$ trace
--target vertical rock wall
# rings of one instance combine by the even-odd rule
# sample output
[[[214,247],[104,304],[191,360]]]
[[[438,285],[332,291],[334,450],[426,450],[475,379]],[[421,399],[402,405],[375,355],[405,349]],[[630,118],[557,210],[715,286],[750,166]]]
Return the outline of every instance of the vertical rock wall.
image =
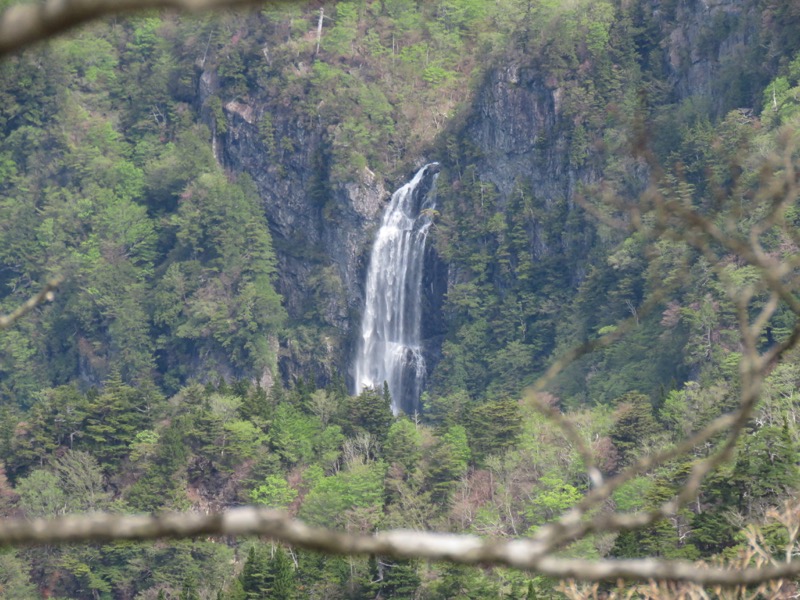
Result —
[[[215,135],[218,159],[233,172],[247,172],[256,183],[269,221],[278,260],[278,286],[290,315],[297,323],[313,323],[320,335],[303,348],[297,341],[282,349],[284,376],[313,375],[320,381],[347,370],[363,299],[363,279],[372,239],[389,193],[379,176],[366,169],[353,173],[350,183],[332,183],[326,171],[326,150],[323,132],[313,119],[298,116],[291,106],[270,106],[258,100],[222,103],[228,127]],[[474,147],[473,164],[480,179],[495,185],[504,203],[522,181],[545,207],[558,198],[572,205],[572,197],[580,187],[603,179],[601,163],[590,160],[579,166],[570,166],[570,121],[562,113],[563,92],[556,77],[537,69],[535,59],[510,52],[508,60],[489,70],[466,111],[457,138]],[[733,108],[753,108],[760,81],[775,70],[777,51],[765,47],[764,20],[769,17],[761,4],[748,0],[648,0],[636,5],[642,33],[637,43],[641,67],[668,89],[668,101],[678,103],[692,96],[703,99],[713,117]],[[426,260],[426,317],[423,327],[430,364],[435,364],[438,345],[447,325],[440,316],[447,284],[448,268],[432,251]],[[565,252],[578,257],[592,246],[591,227],[573,226],[561,232],[558,243],[548,242],[533,227],[532,246],[536,257]],[[764,73],[746,76],[741,66],[761,51],[766,60]],[[215,74],[207,73],[201,78],[200,103],[214,91]],[[265,141],[262,123],[268,112],[271,126],[271,145]],[[571,276],[576,285],[584,275],[579,266]],[[431,155],[430,159],[447,161],[446,157]],[[739,89],[731,89],[730,81],[739,82]],[[212,114],[205,117],[214,129]]]

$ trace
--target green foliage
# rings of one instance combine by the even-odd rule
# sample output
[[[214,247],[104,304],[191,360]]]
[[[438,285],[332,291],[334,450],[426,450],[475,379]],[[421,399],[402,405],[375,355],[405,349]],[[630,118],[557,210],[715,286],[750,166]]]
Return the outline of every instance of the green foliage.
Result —
[[[673,432],[677,439],[682,439],[704,426],[717,415],[721,406],[726,407],[732,401],[728,400],[729,391],[724,386],[703,388],[696,382],[687,382],[682,390],[672,390],[663,401],[659,414],[659,420],[665,424],[669,430]]]
[[[102,87],[115,85],[117,79],[115,70],[117,66],[117,57],[111,44],[108,40],[94,35],[84,35],[78,38],[60,41],[60,49],[63,53],[65,62],[71,76],[80,78],[84,86],[91,90],[102,89]]]
[[[269,565],[271,579],[269,591],[270,597],[279,600],[290,600],[296,596],[294,567],[286,552],[282,547],[278,546],[275,550]]]
[[[107,377],[113,362],[126,383],[151,380],[157,375],[179,383],[187,377],[186,362],[155,361],[169,351],[190,356],[204,344],[217,353],[227,352],[241,372],[253,373],[275,368],[266,338],[279,332],[284,313],[272,284],[274,265],[268,230],[252,185],[242,180],[229,186],[210,152],[208,129],[178,115],[166,81],[157,92],[162,74],[166,80],[182,70],[192,72],[167,60],[168,45],[160,34],[165,22],[153,17],[132,27],[125,51],[120,53],[120,40],[92,32],[56,44],[75,92],[47,101],[50,86],[67,86],[67,80],[56,77],[28,87],[38,95],[28,105],[44,105],[63,126],[58,136],[38,117],[24,125],[20,115],[9,115],[7,138],[0,151],[4,183],[37,190],[29,208],[40,214],[34,222],[23,205],[5,200],[0,210],[3,222],[14,224],[15,231],[1,242],[0,261],[4,266],[3,284],[15,281],[16,292],[4,299],[11,306],[26,292],[18,282],[39,280],[55,270],[68,275],[59,305],[36,321],[43,332],[36,347],[17,338],[20,332],[5,332],[0,368],[14,374],[3,385],[23,402],[30,399],[32,375],[36,371],[55,384],[71,381],[80,371],[94,383]],[[36,176],[25,176],[27,166],[18,160],[19,143],[32,150],[32,136],[47,144],[40,159],[53,165],[52,169],[36,169]],[[202,236],[185,236],[185,220],[204,201],[220,208],[205,221],[193,224]],[[130,110],[109,114],[116,93],[129,93]],[[219,248],[220,256],[188,256],[205,250],[204,242]],[[155,338],[165,334],[185,341],[160,345]],[[4,88],[17,101],[26,100],[13,86]],[[212,275],[221,271],[231,274],[224,282]],[[186,309],[186,295],[201,295]],[[43,74],[60,61],[51,56]],[[3,66],[10,76],[20,63]],[[191,277],[195,276],[208,278],[206,286]],[[46,355],[60,357],[44,365]],[[172,219],[153,218],[172,213]],[[30,249],[18,241],[29,239]],[[219,321],[233,319],[225,328]],[[178,206],[181,193],[187,202]]]
[[[742,233],[763,214],[757,158],[779,149],[777,127],[796,124],[800,77],[795,14],[769,2],[756,33],[728,13],[701,23],[696,55],[716,73],[708,97],[683,97],[689,62],[671,45],[676,3],[665,3],[661,18],[640,3],[452,0],[387,0],[326,6],[319,53],[314,34],[320,7],[292,4],[245,16],[190,18],[169,14],[103,23],[0,63],[0,313],[13,309],[56,271],[68,275],[54,303],[41,306],[0,337],[0,450],[13,484],[0,477],[0,513],[32,516],[105,509],[121,512],[215,507],[247,502],[294,511],[312,523],[365,532],[384,526],[469,530],[500,537],[535,528],[573,507],[585,490],[585,469],[573,446],[521,399],[523,389],[563,351],[611,332],[628,316],[636,326],[616,343],[576,362],[552,384],[549,397],[598,453],[598,466],[609,475],[642,454],[689,435],[735,404],[738,367],[737,314],[726,292],[753,284],[756,271],[724,255],[718,268],[677,241],[615,231],[580,208],[627,225],[637,212],[605,206],[600,197],[610,191],[626,202],[637,197],[647,176],[630,145],[640,119],[653,133],[647,144],[664,163],[662,194],[707,213],[738,204],[731,220]],[[350,183],[398,179],[419,156],[434,155],[443,163],[432,243],[448,270],[445,304],[435,334],[444,338],[420,417],[394,419],[387,394],[370,390],[350,399],[340,382],[316,389],[332,377],[331,344],[344,338],[341,323],[325,323],[327,311],[346,316],[353,285],[314,242],[319,232],[284,231],[224,144],[251,143],[263,146],[268,173],[251,173],[260,186],[303,180],[312,217],[348,232],[354,216],[340,203]],[[0,554],[2,597],[34,598],[37,586],[52,597],[264,598],[524,597],[525,581],[497,570],[325,557],[247,542],[195,542],[73,547]],[[643,531],[621,533],[610,552],[617,556],[710,557],[738,543],[733,514],[752,520],[794,494],[797,485],[797,358],[772,371],[763,399],[736,450],[735,463],[710,476],[693,505]],[[653,509],[673,496],[693,465],[688,460],[626,482],[611,499],[622,512]],[[785,339],[794,322],[782,306],[759,343],[764,350]],[[764,236],[766,255],[791,257],[792,241]],[[733,61],[713,63],[734,38],[753,40]],[[277,290],[307,286],[307,298],[292,297],[290,323]],[[528,581],[527,597],[553,597],[554,581]],[[664,285],[670,296],[647,315],[640,309]],[[573,555],[595,556],[612,541],[569,548]],[[516,118],[522,114],[542,119],[519,136]],[[268,392],[248,382],[279,379],[277,347],[283,378]],[[500,105],[509,111],[486,128],[485,116]],[[753,316],[769,299],[757,293],[748,308]],[[281,235],[277,257],[267,218]],[[796,207],[787,207],[785,219],[797,222]]]
[[[20,480],[17,486],[17,492],[20,497],[20,506],[31,518],[40,517],[53,517],[64,513],[66,501],[66,496],[64,492],[59,486],[59,480],[57,476],[46,470],[38,469],[25,478]]]
[[[358,21],[358,7],[356,3],[352,2],[343,2],[336,5],[336,15],[334,21],[335,25],[327,34],[324,39],[324,49],[334,54],[344,55],[352,53],[352,45],[356,38]]]
[[[276,451],[285,463],[290,465],[310,462],[314,454],[315,441],[321,432],[321,424],[315,417],[304,414],[296,407],[287,404],[283,404],[277,407],[272,429],[272,444]]]
[[[248,600],[262,598],[268,593],[269,569],[269,563],[266,550],[262,545],[255,544],[250,549],[240,577],[242,591],[244,592],[244,597]]]
[[[296,499],[297,495],[297,491],[289,486],[285,479],[279,475],[269,475],[265,480],[264,484],[252,490],[250,494],[253,503],[263,505],[272,508],[284,509]]]
[[[455,425],[448,428],[441,437],[436,445],[432,450],[430,461],[429,477],[431,481],[434,501],[444,503],[455,486],[456,482],[466,473],[471,456],[466,429],[462,426]]]
[[[60,487],[67,496],[66,503],[68,512],[97,511],[105,509],[109,502],[110,495],[105,489],[105,484],[102,472],[95,457],[85,452],[69,450],[54,461],[52,467],[60,481]]]
[[[621,486],[614,492],[613,497],[617,509],[621,512],[633,512],[644,508],[644,503],[651,485],[652,481],[643,477],[639,477],[631,480]]]
[[[137,433],[130,447],[130,452],[129,457],[131,461],[135,463],[140,462],[145,463],[151,459],[155,453],[160,439],[158,433],[152,430],[144,430]]]
[[[349,469],[321,479],[311,488],[304,500],[300,515],[312,524],[342,527],[353,520],[362,527],[366,526],[370,527],[377,522],[380,509],[383,504],[383,479],[385,472],[385,466],[381,461],[352,465]]]
[[[118,461],[128,453],[130,446],[138,432],[149,424],[152,414],[147,417],[152,407],[152,399],[148,397],[145,390],[133,388],[123,383],[118,371],[114,371],[106,382],[102,392],[90,396],[86,407],[87,415],[81,445],[90,449],[107,466]]]
[[[413,471],[422,455],[422,435],[417,427],[408,418],[400,418],[393,423],[389,429],[384,447],[383,454],[387,464],[400,464],[408,472]]]
[[[179,596],[179,600],[201,600],[197,587],[197,585],[193,578],[187,577],[183,584],[180,595]]]
[[[687,536],[681,534],[688,531],[692,515],[687,509],[680,509],[674,519],[659,520],[647,529],[621,533],[617,538],[611,554],[616,557],[625,558],[644,556],[653,556],[671,558],[697,559],[699,553],[696,547],[691,541],[687,541]],[[687,463],[678,463],[660,470],[652,479],[652,483],[646,490],[643,498],[645,510],[651,510],[672,497],[676,490],[683,482],[689,470]]]
[[[274,369],[274,357],[268,347],[268,336],[277,334],[286,316],[271,282],[274,271],[274,260],[269,233],[264,218],[258,210],[258,201],[251,183],[245,180],[237,184],[230,183],[221,175],[205,174],[185,191],[175,218],[177,244],[163,282],[156,291],[157,311],[162,325],[174,335],[164,349],[179,362],[187,352],[201,348],[212,355],[225,355],[230,364],[244,372],[261,372]]]
[[[473,600],[497,596],[499,591],[496,585],[482,571],[461,566],[448,564],[443,566],[440,576],[432,592],[432,598],[443,599],[458,597]]]
[[[0,553],[0,588],[3,592],[3,596],[9,600],[29,600],[36,597],[36,590],[34,586],[30,581],[28,574],[28,567],[23,560],[19,558],[16,552],[7,550]]]
[[[541,477],[537,483],[537,488],[527,512],[528,519],[536,525],[540,525],[556,518],[565,512],[579,501],[583,495],[581,491],[573,485],[565,481],[555,473],[547,473]]]
[[[734,470],[741,496],[740,505],[749,513],[754,510],[758,502],[772,502],[776,498],[781,497],[789,490],[795,489],[800,481],[797,463],[798,456],[796,448],[789,433],[788,424],[784,416],[783,425],[764,426],[758,429],[745,439],[737,456]]]
[[[796,64],[800,63],[800,54],[789,67],[789,76],[778,76],[764,89],[763,98],[762,118],[769,124],[779,124],[787,122],[800,111],[800,75],[797,71]]]
[[[185,417],[175,419],[163,432],[160,436],[160,444],[153,460],[153,465],[127,490],[126,499],[131,506],[139,510],[153,510],[170,503],[170,497],[175,497],[181,479],[176,479],[186,467],[189,457],[189,450],[185,443],[189,422]]]
[[[378,592],[382,597],[393,598],[410,598],[414,597],[421,583],[421,579],[418,572],[418,564],[414,561],[395,561],[385,571],[378,587]]]

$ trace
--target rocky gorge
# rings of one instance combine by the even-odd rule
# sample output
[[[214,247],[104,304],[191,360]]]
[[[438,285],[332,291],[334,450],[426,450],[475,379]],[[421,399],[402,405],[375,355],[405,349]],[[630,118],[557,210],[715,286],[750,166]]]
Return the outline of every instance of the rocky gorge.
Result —
[[[559,202],[565,202],[562,232],[544,234],[540,218],[527,223],[530,250],[536,260],[544,256],[587,256],[595,242],[591,226],[572,216],[576,194],[607,177],[608,157],[621,149],[610,137],[630,135],[631,130],[593,115],[611,101],[622,111],[649,110],[648,106],[692,106],[712,117],[736,108],[753,110],[753,93],[776,68],[777,41],[763,49],[770,9],[739,0],[713,2],[638,2],[629,13],[639,32],[633,41],[636,60],[611,66],[620,86],[644,86],[637,89],[600,91],[608,76],[597,72],[603,66],[592,63],[591,51],[577,49],[585,61],[567,69],[547,38],[537,52],[504,51],[491,57],[477,83],[443,130],[387,171],[371,164],[349,169],[332,156],[333,130],[342,125],[337,115],[313,115],[299,103],[287,103],[283,93],[271,90],[241,98],[230,97],[213,67],[202,72],[198,102],[203,107],[204,120],[214,128],[219,160],[227,170],[248,173],[256,182],[270,226],[279,262],[278,288],[291,318],[301,320],[313,313],[320,327],[312,343],[296,351],[289,342],[282,349],[282,367],[285,378],[309,371],[322,382],[347,371],[363,300],[365,261],[388,195],[424,160],[439,159],[451,184],[472,167],[471,176],[494,188],[501,212],[521,187],[534,191],[536,202],[545,213]],[[460,282],[458,271],[439,258],[435,241],[426,272],[429,292],[425,318],[430,357],[435,365],[445,328],[443,310],[448,290]],[[642,165],[626,164],[631,194],[647,180]],[[570,284],[576,289],[586,276],[587,263],[570,259]],[[220,97],[225,131],[220,130],[207,100]],[[640,96],[647,80],[658,81],[657,93],[645,99]],[[764,70],[752,72],[746,66],[765,59]],[[445,201],[439,212],[455,210]],[[404,131],[398,128],[392,135],[401,139]],[[331,169],[347,172],[332,175]]]

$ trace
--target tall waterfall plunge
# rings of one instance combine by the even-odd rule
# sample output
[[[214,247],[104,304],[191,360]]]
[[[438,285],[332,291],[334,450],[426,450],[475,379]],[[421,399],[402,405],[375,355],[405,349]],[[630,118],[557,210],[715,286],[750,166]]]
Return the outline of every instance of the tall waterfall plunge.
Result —
[[[416,409],[426,376],[426,368],[421,345],[422,280],[426,239],[432,221],[430,211],[435,208],[434,186],[439,170],[439,163],[431,163],[421,168],[411,180],[394,193],[386,210],[372,252],[366,281],[365,304],[361,328],[361,337],[354,368],[356,394],[366,387],[382,387],[386,381],[392,398],[392,410],[396,413],[403,410],[409,414]]]

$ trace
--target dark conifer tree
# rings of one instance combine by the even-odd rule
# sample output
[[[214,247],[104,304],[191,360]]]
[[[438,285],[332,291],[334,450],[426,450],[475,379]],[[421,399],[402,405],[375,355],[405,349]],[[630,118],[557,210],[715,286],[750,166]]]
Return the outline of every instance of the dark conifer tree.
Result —
[[[255,386],[250,388],[242,397],[242,403],[238,411],[241,418],[246,420],[250,420],[260,423],[266,423],[272,418],[273,412],[273,405],[268,396],[268,392],[262,388],[259,383]],[[280,389],[280,385],[276,382],[272,387]]]
[[[391,400],[387,392],[383,393],[376,390],[365,388],[358,396],[351,398],[349,403],[351,419],[348,433],[354,434],[360,431],[365,431],[375,436],[382,445],[385,441],[394,418],[391,408]]]
[[[182,588],[182,590],[179,596],[179,600],[201,600],[198,589],[197,584],[193,576],[189,576],[185,578]]]
[[[611,432],[611,439],[618,451],[623,462],[630,462],[641,448],[643,441],[658,432],[660,428],[653,415],[652,406],[649,398],[637,392],[631,392],[619,398],[617,402],[616,422]]]
[[[261,600],[266,597],[269,590],[268,586],[269,574],[269,562],[264,549],[260,546],[255,545],[250,548],[240,579],[246,600]]]
[[[470,445],[475,455],[483,457],[503,451],[513,445],[521,431],[521,420],[518,402],[514,399],[506,398],[490,401],[475,407],[468,416],[468,424],[470,436]]]
[[[295,574],[293,565],[291,560],[284,549],[280,546],[276,548],[273,556],[269,563],[269,598],[276,600],[290,600],[295,597]]]
[[[384,571],[384,580],[380,590],[380,594],[382,598],[414,598],[421,581],[418,574],[417,567],[417,563],[413,561],[397,561]]]
[[[147,410],[148,403],[140,391],[126,384],[122,380],[119,369],[114,368],[105,382],[101,394],[89,398],[86,409],[87,415],[83,442],[102,464],[112,464],[122,459],[128,451],[131,442],[137,433],[149,425]]]
[[[358,600],[375,600],[379,595],[383,578],[379,564],[378,559],[375,555],[370,555],[368,562],[368,567],[366,576],[359,589]]]

